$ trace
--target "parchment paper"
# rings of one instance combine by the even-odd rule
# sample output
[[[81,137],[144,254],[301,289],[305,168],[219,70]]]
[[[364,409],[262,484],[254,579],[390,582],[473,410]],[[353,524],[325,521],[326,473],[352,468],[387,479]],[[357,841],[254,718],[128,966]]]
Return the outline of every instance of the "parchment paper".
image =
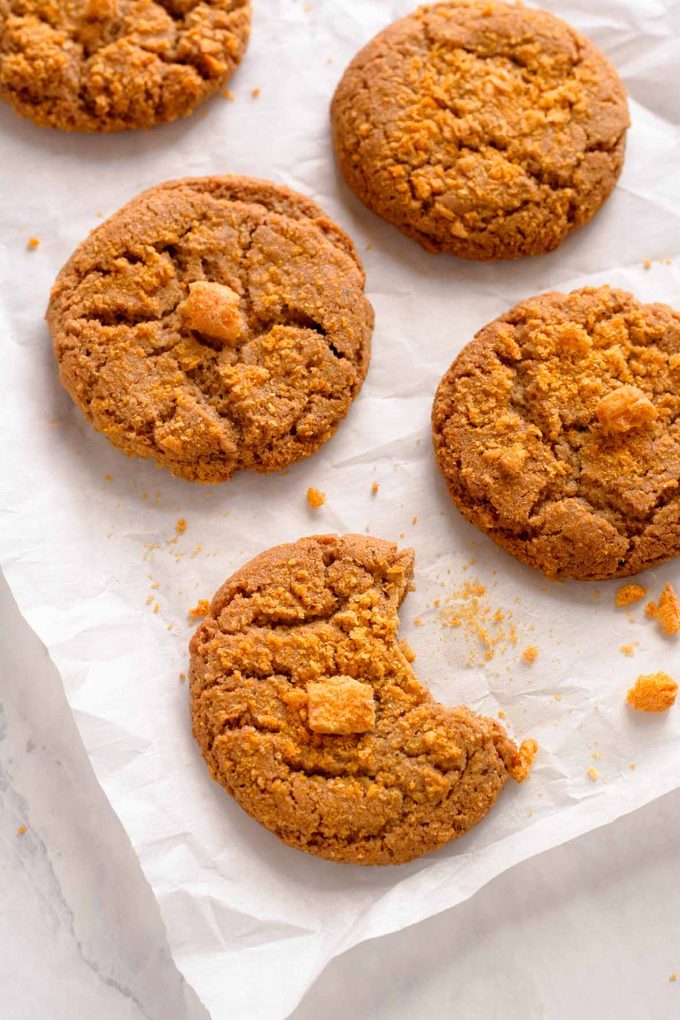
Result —
[[[411,0],[255,0],[253,35],[245,63],[231,85],[236,99],[217,98],[190,119],[152,132],[108,137],[70,136],[37,128],[0,109],[2,219],[0,325],[3,381],[2,564],[21,609],[57,664],[96,774],[121,818],[159,902],[177,963],[217,1020],[280,1018],[289,1013],[331,957],[355,943],[398,929],[458,903],[512,864],[614,819],[679,785],[680,710],[663,717],[638,717],[624,707],[626,688],[638,674],[663,669],[678,674],[679,644],[663,638],[639,606],[631,616],[614,608],[615,584],[551,584],[494,548],[453,510],[433,462],[429,433],[430,405],[439,376],[476,330],[518,300],[542,290],[608,282],[631,289],[642,299],[680,304],[680,147],[677,69],[680,64],[680,3],[670,0],[575,0],[545,4],[594,39],[617,65],[630,91],[633,122],[624,172],[615,194],[595,220],[551,256],[493,266],[431,256],[365,211],[338,180],[330,150],[327,108],[346,60],[383,25],[412,8]],[[87,231],[145,187],[170,177],[231,171],[267,177],[311,195],[351,233],[363,257],[377,319],[373,359],[365,387],[335,439],[313,458],[280,476],[241,476],[218,488],[193,486],[115,451],[87,425],[59,385],[43,315],[51,281]],[[287,849],[242,813],[209,777],[190,734],[186,689],[188,609],[260,549],[310,533],[363,531],[415,546],[418,588],[401,611],[405,633],[417,653],[416,669],[442,701],[505,714],[515,736],[534,736],[542,745],[533,776],[523,787],[509,786],[486,821],[456,845],[398,870],[334,865]],[[487,587],[487,606],[511,613],[518,643],[501,642],[486,662],[466,628],[442,627],[434,603],[473,578]],[[641,579],[657,596],[663,582],[680,579],[677,561]],[[313,513],[304,500],[308,484],[327,493],[327,505]],[[540,648],[532,667],[519,658],[527,643]],[[31,234],[41,239],[39,250],[26,250]],[[618,649],[638,641],[632,659]]]

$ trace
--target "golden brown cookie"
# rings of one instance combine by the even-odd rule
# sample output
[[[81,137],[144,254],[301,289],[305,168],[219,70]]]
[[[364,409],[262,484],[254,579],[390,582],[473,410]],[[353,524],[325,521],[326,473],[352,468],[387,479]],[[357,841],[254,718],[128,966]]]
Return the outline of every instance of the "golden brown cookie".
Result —
[[[365,864],[399,864],[420,856],[465,833],[488,813],[509,777],[525,779],[537,745],[527,740],[519,751],[499,724],[464,707],[450,708],[436,703],[411,669],[413,654],[399,636],[398,610],[413,581],[413,550],[399,551],[395,544],[370,537],[328,535],[279,546],[259,555],[231,577],[215,595],[208,615],[191,640],[191,706],[194,734],[212,774],[244,810],[290,846],[337,861]]]
[[[458,0],[423,7],[379,33],[350,63],[331,103],[334,141],[341,172],[348,185],[369,208],[429,250],[480,260],[513,258],[552,251],[574,229],[588,222],[610,194],[621,170],[629,118],[624,87],[612,66],[593,44],[551,13],[489,0]]]
[[[549,576],[601,579],[630,575],[656,565],[680,553],[680,314],[663,304],[642,304],[626,292],[605,287],[580,289],[569,294],[549,293],[524,301],[480,331],[464,348],[442,379],[434,401],[432,422],[435,453],[453,500],[464,515],[510,553]]]
[[[127,454],[150,458],[180,477],[208,482],[225,481],[240,467],[271,472],[308,456],[333,435],[361,387],[369,363],[373,312],[364,294],[364,273],[350,239],[309,199],[268,182],[236,177],[207,177],[166,183],[144,192],[90,234],[62,270],[53,288],[47,315],[64,385],[93,426]]]
[[[0,0],[0,96],[37,124],[66,130],[107,132],[149,127],[187,115],[231,77],[245,50],[250,28],[250,0],[72,0],[57,3],[52,0]]]

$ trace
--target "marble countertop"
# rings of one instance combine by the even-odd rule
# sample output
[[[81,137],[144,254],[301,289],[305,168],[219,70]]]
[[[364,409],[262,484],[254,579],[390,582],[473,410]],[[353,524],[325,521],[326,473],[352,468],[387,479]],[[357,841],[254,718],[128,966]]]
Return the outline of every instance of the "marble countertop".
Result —
[[[675,1020],[680,1011],[680,795],[680,790],[614,823],[511,869],[461,906],[394,935],[359,946],[332,962],[294,1014],[294,1020],[449,1018],[460,1020],[610,1020]],[[178,972],[170,956],[159,912],[126,836],[93,775],[55,669],[42,646],[19,615],[4,579],[0,581],[0,1016],[24,1020],[207,1020],[208,1014]]]

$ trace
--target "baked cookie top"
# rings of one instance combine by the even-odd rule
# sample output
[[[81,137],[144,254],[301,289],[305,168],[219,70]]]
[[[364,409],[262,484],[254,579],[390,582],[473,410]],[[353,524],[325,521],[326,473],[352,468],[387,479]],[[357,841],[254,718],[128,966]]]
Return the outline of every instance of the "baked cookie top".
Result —
[[[549,576],[602,579],[634,574],[680,553],[680,314],[663,304],[641,304],[630,293],[603,287],[579,289],[570,294],[548,293],[523,302],[480,331],[462,351],[442,379],[435,398],[432,421],[435,454],[454,501],[465,516],[515,556]]]
[[[250,26],[250,0],[7,0],[0,0],[0,94],[20,113],[40,125],[68,130],[108,132],[148,127],[186,115],[230,78],[246,47]]]
[[[351,241],[311,200],[265,181],[235,177],[207,177],[166,183],[144,192],[90,234],[59,274],[53,289],[47,315],[64,385],[91,423],[126,453],[150,458],[184,479],[221,482],[241,467],[270,472],[309,455],[332,436],[359,391],[368,366],[373,313],[363,291],[364,273]]]
[[[511,258],[547,252],[557,247],[573,229],[586,223],[608,197],[621,170],[629,118],[624,88],[614,69],[593,44],[548,12],[485,0],[458,0],[422,7],[379,33],[350,63],[331,103],[334,141],[341,172],[355,194],[375,212],[430,250],[480,260]]]
[[[235,573],[215,595],[208,615],[191,640],[191,706],[194,734],[212,774],[250,815],[292,847],[333,860],[363,864],[397,864],[416,858],[463,834],[487,814],[511,773],[520,781],[527,776],[525,744],[520,753],[499,724],[463,708],[449,708],[435,702],[411,669],[413,654],[399,636],[398,609],[413,581],[413,550],[400,551],[392,543],[369,537],[331,535],[304,539],[266,551]]]

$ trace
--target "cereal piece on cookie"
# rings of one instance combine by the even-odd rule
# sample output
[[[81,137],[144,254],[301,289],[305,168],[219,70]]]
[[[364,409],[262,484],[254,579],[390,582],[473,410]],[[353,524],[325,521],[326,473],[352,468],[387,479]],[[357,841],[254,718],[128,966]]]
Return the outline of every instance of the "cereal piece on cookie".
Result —
[[[308,726],[315,733],[342,735],[368,732],[375,727],[375,706],[373,692],[371,686],[346,676],[327,677],[324,681],[311,683],[307,685],[308,703]]]
[[[230,345],[241,338],[244,328],[244,323],[240,310],[240,296],[229,287],[218,283],[203,281],[196,281],[189,284],[189,295],[178,308],[186,325],[192,329]]]
[[[632,429],[643,427],[656,419],[657,413],[652,401],[636,386],[624,385],[610,392],[599,401],[595,410],[600,423],[606,430],[614,432],[626,432]]]

